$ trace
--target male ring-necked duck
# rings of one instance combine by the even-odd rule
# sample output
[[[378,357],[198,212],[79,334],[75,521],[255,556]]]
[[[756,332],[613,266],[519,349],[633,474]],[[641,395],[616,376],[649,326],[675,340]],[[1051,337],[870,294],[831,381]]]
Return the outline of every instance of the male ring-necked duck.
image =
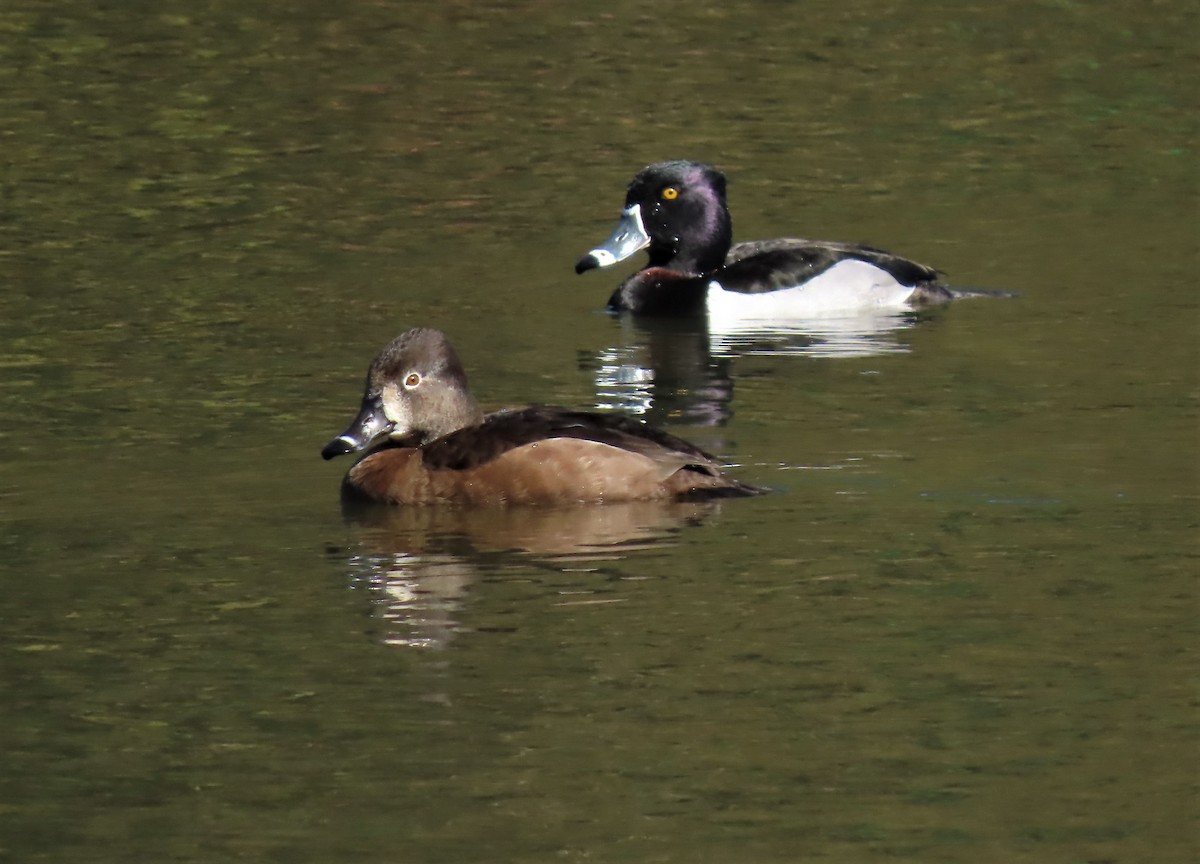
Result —
[[[371,362],[360,412],[347,429],[321,450],[325,460],[346,453],[367,451],[349,470],[342,485],[346,497],[398,504],[555,504],[744,496],[765,491],[725,476],[715,458],[683,440],[629,418],[543,406],[484,414],[469,391],[466,374],[453,348],[441,331],[419,327],[397,337]]]
[[[904,308],[948,301],[957,294],[938,282],[938,270],[869,246],[789,238],[732,244],[731,218],[726,203],[725,175],[710,166],[688,161],[670,161],[646,166],[629,183],[622,216],[610,238],[576,263],[576,273],[614,264],[646,247],[650,259],[645,267],[622,283],[608,301],[609,310],[655,315],[722,314],[766,320]]]

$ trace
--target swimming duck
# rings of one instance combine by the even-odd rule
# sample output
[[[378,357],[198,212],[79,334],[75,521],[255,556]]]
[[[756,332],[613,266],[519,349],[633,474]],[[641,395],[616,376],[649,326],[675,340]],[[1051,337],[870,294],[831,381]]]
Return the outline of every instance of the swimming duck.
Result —
[[[946,302],[957,294],[938,282],[938,270],[866,245],[788,238],[732,244],[732,224],[726,201],[725,175],[711,166],[689,161],[670,161],[649,165],[636,174],[628,186],[623,213],[611,237],[576,263],[577,273],[614,264],[645,248],[650,258],[644,268],[624,281],[609,298],[608,309],[651,315],[691,315],[707,311],[710,317],[730,316],[765,320],[900,309]]]
[[[441,331],[421,327],[403,333],[387,345],[370,364],[361,409],[347,429],[322,449],[325,460],[342,454],[365,452],[344,477],[343,492],[347,498],[398,504],[461,503],[475,505],[524,504],[558,505],[571,503],[703,498],[754,495],[764,491],[726,476],[715,458],[684,440],[631,419],[611,415],[540,406],[484,414],[469,391],[466,373],[453,347]]]

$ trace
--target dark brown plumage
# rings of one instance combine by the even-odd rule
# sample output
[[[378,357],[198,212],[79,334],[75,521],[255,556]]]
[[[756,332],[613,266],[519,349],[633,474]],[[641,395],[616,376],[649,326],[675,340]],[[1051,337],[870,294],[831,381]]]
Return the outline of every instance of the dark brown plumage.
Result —
[[[420,327],[400,335],[377,356],[369,369],[361,411],[344,433],[326,445],[321,454],[327,459],[346,453],[367,451],[346,474],[342,489],[348,497],[398,504],[456,503],[478,505],[521,504],[558,505],[575,503],[746,496],[764,491],[725,476],[715,458],[682,439],[625,417],[543,406],[483,414],[470,393],[466,375],[452,346],[439,331]]]

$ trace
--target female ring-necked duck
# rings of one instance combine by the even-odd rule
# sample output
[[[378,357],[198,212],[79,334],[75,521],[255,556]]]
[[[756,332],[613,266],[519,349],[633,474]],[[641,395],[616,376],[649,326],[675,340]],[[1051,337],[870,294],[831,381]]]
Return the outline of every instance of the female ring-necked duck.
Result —
[[[556,504],[745,496],[765,491],[725,476],[715,458],[683,440],[629,418],[543,406],[484,414],[470,393],[462,364],[443,332],[419,327],[397,337],[371,362],[360,412],[347,429],[321,450],[325,460],[346,453],[368,451],[347,471],[342,490],[348,498],[400,504]]]
[[[791,239],[742,242],[731,246],[732,232],[724,175],[711,166],[688,161],[670,161],[646,166],[629,183],[622,216],[610,238],[576,263],[576,273],[620,262],[645,247],[650,259],[645,267],[622,283],[607,302],[610,310],[654,315],[725,314],[766,320],[905,308],[948,301],[957,294],[938,282],[938,270],[871,247],[846,243]]]

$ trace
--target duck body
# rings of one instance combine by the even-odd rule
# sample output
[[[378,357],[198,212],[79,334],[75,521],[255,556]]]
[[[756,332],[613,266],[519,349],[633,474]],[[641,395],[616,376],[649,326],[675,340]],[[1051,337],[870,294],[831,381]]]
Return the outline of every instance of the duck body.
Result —
[[[727,477],[713,456],[677,437],[620,416],[542,406],[483,414],[470,395],[462,367],[443,333],[419,328],[398,336],[371,364],[361,411],[344,433],[331,441],[321,453],[327,459],[349,452],[365,453],[349,470],[343,481],[343,497],[394,504],[543,505],[745,496],[764,491]]]
[[[707,315],[717,318],[796,318],[910,308],[952,300],[954,293],[938,281],[938,270],[873,247],[856,244],[788,238],[732,244],[732,224],[725,198],[725,177],[713,167],[692,162],[675,161],[654,164],[641,170],[629,184],[621,218],[609,239],[583,257],[575,266],[578,273],[616,263],[645,248],[650,256],[646,267],[626,279],[609,298],[608,309],[646,315]]]

